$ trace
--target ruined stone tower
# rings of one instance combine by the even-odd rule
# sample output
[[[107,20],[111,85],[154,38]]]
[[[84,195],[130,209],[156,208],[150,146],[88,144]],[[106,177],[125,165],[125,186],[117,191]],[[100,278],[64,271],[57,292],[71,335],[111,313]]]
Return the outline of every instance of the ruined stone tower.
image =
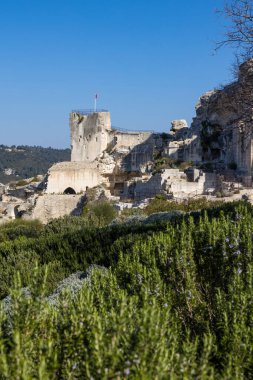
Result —
[[[92,162],[105,150],[109,142],[109,138],[111,127],[110,113],[106,111],[99,112],[79,111],[74,111],[70,113],[71,146],[71,161],[88,161]]]

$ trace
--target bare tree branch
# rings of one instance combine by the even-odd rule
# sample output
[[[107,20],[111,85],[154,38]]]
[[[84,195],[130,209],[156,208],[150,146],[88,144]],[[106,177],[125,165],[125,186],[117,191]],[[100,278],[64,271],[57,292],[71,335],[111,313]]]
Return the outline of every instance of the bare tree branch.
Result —
[[[219,11],[227,18],[228,22],[224,35],[224,39],[216,44],[216,50],[217,50],[224,46],[230,46],[234,48],[236,56],[241,58],[241,62],[253,56],[253,0],[232,0],[226,3],[223,10]]]

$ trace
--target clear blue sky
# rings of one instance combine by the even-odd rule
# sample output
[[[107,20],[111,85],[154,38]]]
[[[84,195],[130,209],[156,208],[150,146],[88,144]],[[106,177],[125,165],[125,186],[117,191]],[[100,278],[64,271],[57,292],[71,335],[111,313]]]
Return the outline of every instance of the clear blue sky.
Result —
[[[110,110],[113,125],[123,128],[134,129],[151,129],[159,131],[168,131],[171,119],[185,118],[190,122],[194,114],[194,107],[199,96],[206,91],[227,82],[231,79],[230,65],[233,59],[231,51],[227,49],[213,55],[214,41],[221,38],[223,21],[213,10],[222,6],[224,0],[0,0],[0,116],[1,144],[23,144],[59,147],[70,147],[70,136],[68,124],[68,114],[74,108],[92,108],[94,94],[99,93],[98,106]]]

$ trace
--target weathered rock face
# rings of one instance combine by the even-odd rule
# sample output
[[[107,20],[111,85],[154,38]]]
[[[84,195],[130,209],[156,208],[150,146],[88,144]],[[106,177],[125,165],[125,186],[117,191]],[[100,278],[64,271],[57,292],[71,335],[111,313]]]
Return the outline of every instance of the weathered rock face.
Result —
[[[173,120],[171,123],[171,129],[170,133],[173,134],[174,134],[180,130],[185,129],[183,128],[187,128],[188,130],[188,125],[186,120],[182,119],[178,120]]]
[[[98,164],[97,164],[99,172],[99,173],[107,175],[108,174],[112,174],[114,171],[116,163],[114,157],[108,153],[106,152],[104,152],[101,158],[100,156],[97,161]]]
[[[197,163],[200,161],[199,150],[199,133],[193,128],[188,128],[188,125],[185,119],[178,120],[173,120],[171,123],[171,129],[169,133],[171,138],[168,142],[167,146],[164,147],[163,155],[179,161],[191,161]]]
[[[226,168],[233,164],[243,174],[252,176],[253,145],[252,141],[253,121],[253,58],[240,65],[239,76],[237,81],[226,86],[222,89],[208,92],[201,97],[196,107],[196,117],[193,121],[192,128],[198,131],[202,150],[202,161],[210,161],[223,162]]]

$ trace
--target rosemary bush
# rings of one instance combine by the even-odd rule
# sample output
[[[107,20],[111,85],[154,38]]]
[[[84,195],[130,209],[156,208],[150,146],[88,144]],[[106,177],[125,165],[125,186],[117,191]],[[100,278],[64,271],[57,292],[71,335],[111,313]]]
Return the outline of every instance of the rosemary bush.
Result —
[[[20,229],[13,240],[7,239],[0,244],[0,292],[2,300],[0,310],[0,379],[207,379],[251,379],[253,375],[253,300],[253,207],[246,202],[237,202],[176,217],[170,220],[147,224],[125,225],[116,225],[100,228],[91,228],[79,217],[73,225],[67,218],[40,228],[33,237],[28,229]],[[14,228],[10,222],[9,228]]]

